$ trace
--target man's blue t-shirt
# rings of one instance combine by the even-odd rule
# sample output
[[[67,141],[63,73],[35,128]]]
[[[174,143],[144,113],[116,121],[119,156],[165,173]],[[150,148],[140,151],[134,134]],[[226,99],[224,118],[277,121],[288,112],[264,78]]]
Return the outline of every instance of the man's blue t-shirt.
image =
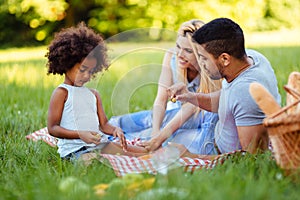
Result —
[[[241,149],[241,147],[238,136],[237,126],[249,126],[261,124],[265,116],[251,96],[249,92],[249,85],[253,82],[257,82],[261,84],[269,91],[280,105],[281,99],[277,85],[277,79],[269,61],[261,54],[253,50],[246,50],[247,56],[251,58],[254,62],[254,64],[244,71],[230,83],[223,79],[218,112],[220,118],[215,130],[215,140],[219,150],[223,153]]]

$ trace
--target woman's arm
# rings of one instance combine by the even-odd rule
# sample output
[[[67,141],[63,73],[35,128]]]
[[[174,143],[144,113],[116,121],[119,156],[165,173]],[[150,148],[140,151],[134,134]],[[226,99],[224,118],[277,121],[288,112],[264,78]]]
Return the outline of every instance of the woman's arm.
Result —
[[[153,117],[152,121],[153,127],[152,135],[153,135],[159,132],[161,124],[165,116],[166,107],[168,99],[168,97],[167,88],[172,85],[173,81],[172,74],[172,70],[170,66],[170,61],[172,57],[173,54],[171,52],[167,52],[165,55],[161,72],[158,85],[158,89],[156,97],[154,102],[153,109]]]
[[[173,118],[160,132],[159,136],[157,136],[160,141],[161,144],[167,139],[177,130],[198,110],[198,108],[197,107],[189,103],[187,103],[182,106],[182,107],[176,114]]]
[[[187,103],[188,104],[184,104],[181,109],[177,112],[173,119],[160,131],[158,135],[150,140],[143,143],[144,147],[149,151],[153,151],[161,147],[162,143],[167,139],[178,129],[197,111],[197,107],[191,104]]]

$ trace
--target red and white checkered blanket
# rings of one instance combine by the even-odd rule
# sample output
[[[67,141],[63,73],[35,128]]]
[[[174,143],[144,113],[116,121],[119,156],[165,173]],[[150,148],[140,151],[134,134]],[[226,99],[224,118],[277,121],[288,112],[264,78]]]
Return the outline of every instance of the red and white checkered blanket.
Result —
[[[112,168],[117,176],[122,176],[129,173],[142,173],[157,174],[157,171],[155,167],[155,164],[151,158],[147,159],[142,159],[138,157],[133,157],[121,155],[101,154],[100,161],[105,162],[104,158],[108,160]],[[195,170],[204,169],[212,169],[216,166],[224,163],[225,160],[228,160],[229,157],[243,155],[247,152],[243,151],[234,151],[229,153],[228,153],[217,156],[214,160],[205,160],[197,158],[193,158],[185,157],[180,158],[176,161],[177,167],[182,167],[185,172],[189,172],[193,173]]]
[[[144,159],[146,158],[125,156],[121,155],[101,154],[100,161],[106,164],[107,160],[117,176],[122,176],[129,173],[144,173],[157,174],[157,171],[155,167],[155,164],[151,158]],[[193,172],[200,169],[212,169],[217,165],[221,164],[230,157],[235,156],[243,155],[247,152],[243,151],[234,151],[229,153],[228,153],[217,156],[214,160],[205,160],[197,158],[191,158],[187,157],[179,158],[175,161],[177,167],[182,167],[185,172]],[[47,128],[45,127],[30,134],[26,136],[26,139],[36,141],[42,140],[52,147],[56,147],[57,143],[57,139],[49,134]],[[128,144],[134,145],[139,142],[139,139],[136,139],[132,141],[127,141]]]
[[[47,127],[45,127],[43,128],[38,130],[30,134],[26,135],[25,139],[26,138],[28,140],[37,141],[41,140],[45,142],[49,145],[53,147],[55,147],[57,146],[57,142],[58,142],[57,138],[54,137],[49,134]]]

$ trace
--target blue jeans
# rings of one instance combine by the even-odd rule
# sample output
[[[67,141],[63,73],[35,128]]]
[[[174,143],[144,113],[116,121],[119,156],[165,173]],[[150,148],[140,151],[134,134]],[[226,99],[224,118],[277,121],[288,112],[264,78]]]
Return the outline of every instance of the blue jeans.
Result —
[[[204,111],[203,116],[201,112],[200,114],[202,115],[201,122],[201,126],[198,128],[193,128],[189,129],[183,128],[178,129],[173,135],[164,142],[162,146],[165,146],[169,142],[177,143],[182,144],[192,153],[206,155],[214,155],[218,154],[214,144],[214,130],[217,122],[219,118],[218,117],[217,113],[213,113]]]

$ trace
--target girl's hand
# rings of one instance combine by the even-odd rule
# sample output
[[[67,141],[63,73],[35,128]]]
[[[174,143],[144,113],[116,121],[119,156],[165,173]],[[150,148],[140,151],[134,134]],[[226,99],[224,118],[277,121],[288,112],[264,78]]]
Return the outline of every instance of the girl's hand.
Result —
[[[123,132],[121,128],[117,127],[116,126],[113,132],[113,136],[114,138],[118,137],[120,140],[121,147],[122,147],[125,152],[126,152],[127,146],[126,140]]]
[[[100,144],[101,139],[101,135],[99,133],[91,131],[78,131],[79,138],[88,144],[91,144],[92,143],[97,145]]]

